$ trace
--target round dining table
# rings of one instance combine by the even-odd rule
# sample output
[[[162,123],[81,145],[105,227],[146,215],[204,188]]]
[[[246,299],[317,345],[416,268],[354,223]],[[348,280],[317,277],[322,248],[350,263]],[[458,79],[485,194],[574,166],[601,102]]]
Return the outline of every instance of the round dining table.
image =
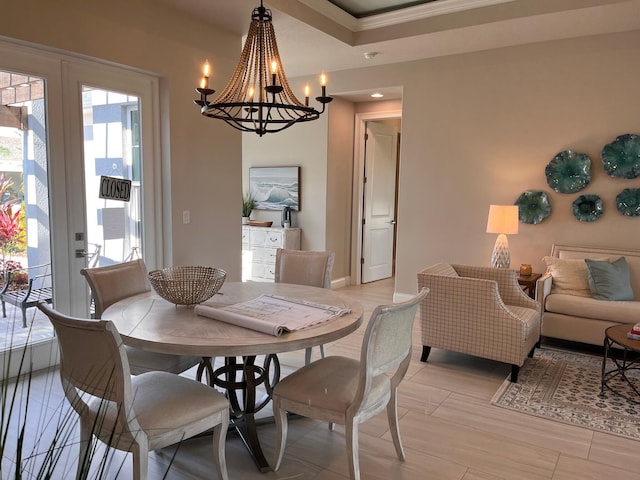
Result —
[[[257,434],[255,414],[270,400],[271,389],[279,379],[280,370],[277,354],[328,343],[339,339],[355,331],[362,323],[363,309],[360,303],[332,290],[307,286],[277,283],[247,282],[226,282],[217,294],[202,305],[219,307],[245,302],[266,294],[344,308],[349,311],[338,317],[298,330],[274,336],[196,314],[193,306],[174,305],[152,291],[125,298],[108,307],[102,314],[102,319],[113,321],[126,345],[149,351],[179,355],[201,356],[204,360],[197,372],[199,379],[204,368],[209,372],[211,385],[224,388],[231,405],[232,426],[237,430],[260,470],[267,471],[270,467],[263,454]],[[225,357],[225,365],[214,372],[209,361],[216,357]],[[256,398],[256,388],[263,383],[267,394],[260,399]],[[255,364],[256,356],[265,355],[263,367]],[[239,401],[235,392],[241,390],[243,400]],[[240,381],[234,374],[240,374]]]

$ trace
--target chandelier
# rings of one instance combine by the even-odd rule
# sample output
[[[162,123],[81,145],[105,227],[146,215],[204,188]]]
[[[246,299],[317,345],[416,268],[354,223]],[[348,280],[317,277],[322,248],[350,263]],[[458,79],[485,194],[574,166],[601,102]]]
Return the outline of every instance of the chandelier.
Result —
[[[324,112],[327,103],[334,99],[326,94],[326,75],[321,75],[321,95],[315,98],[322,106],[321,111],[309,106],[310,87],[306,84],[304,93],[305,99],[303,104],[292,92],[284,72],[277,46],[271,11],[263,7],[262,3],[253,10],[251,23],[245,44],[235,72],[222,92],[213,102],[208,98],[216,91],[209,88],[210,65],[208,61],[204,64],[202,81],[196,91],[201,96],[193,102],[199,106],[202,115],[222,120],[236,129],[246,132],[255,132],[260,136],[281,131],[297,123],[315,120]]]

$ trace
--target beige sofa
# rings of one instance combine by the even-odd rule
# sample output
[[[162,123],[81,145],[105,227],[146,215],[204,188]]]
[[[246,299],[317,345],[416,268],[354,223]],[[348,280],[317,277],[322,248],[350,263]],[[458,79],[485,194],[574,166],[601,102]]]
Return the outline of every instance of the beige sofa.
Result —
[[[553,245],[550,258],[545,257],[547,262],[552,264],[544,275],[538,281],[536,287],[536,299],[542,306],[542,336],[602,346],[606,327],[623,323],[634,324],[640,321],[640,250],[629,250],[595,247],[563,245]],[[583,270],[587,277],[580,279],[580,272],[575,272],[572,278],[568,279],[564,276],[563,267],[572,263],[585,263],[580,261],[586,258],[613,262],[624,256],[629,269],[631,289],[633,290],[633,300],[620,301],[595,299],[589,290],[584,294],[584,281],[588,287],[588,269]],[[554,273],[556,273],[556,284],[565,288],[559,291],[554,282]],[[557,266],[552,263],[557,259],[561,260]],[[574,285],[582,281],[583,285]]]

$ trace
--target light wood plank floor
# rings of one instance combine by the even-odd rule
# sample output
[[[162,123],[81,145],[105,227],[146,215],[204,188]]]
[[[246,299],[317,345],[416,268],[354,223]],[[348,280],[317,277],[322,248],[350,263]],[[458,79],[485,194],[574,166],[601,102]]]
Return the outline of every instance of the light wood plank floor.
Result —
[[[363,479],[505,480],[536,479],[570,480],[601,479],[640,479],[640,442],[629,440],[510,411],[489,405],[491,398],[510,371],[510,367],[498,363],[434,349],[428,363],[421,363],[420,325],[415,322],[413,362],[400,389],[399,410],[401,433],[407,456],[406,463],[397,460],[384,413],[360,427],[360,460]],[[344,430],[339,425],[332,433],[325,424],[307,419],[297,419],[291,422],[284,462],[279,472],[259,473],[238,438],[230,434],[227,443],[227,455],[230,477],[234,479],[346,479],[348,475]],[[174,447],[150,454],[150,479],[162,478],[169,464],[168,479],[195,479],[216,478],[211,452],[211,440],[207,437],[187,440],[178,449]],[[36,375],[31,390],[31,408],[40,409],[41,415],[30,415],[26,434],[28,447],[38,440],[45,446],[52,433],[46,424],[65,403],[55,371]],[[393,282],[389,280],[366,285],[345,287],[339,291],[361,301],[365,307],[366,320],[375,305],[392,302]],[[327,353],[358,357],[364,326],[355,334],[327,346]],[[125,454],[117,456],[108,467],[108,478],[131,478],[131,458]],[[66,465],[66,473],[57,473],[53,478],[70,478],[75,468],[75,445],[63,453],[60,463]],[[266,423],[259,432],[268,459],[273,453],[275,427]],[[285,374],[303,365],[303,351],[280,356]],[[11,454],[3,460],[3,479],[11,466]]]

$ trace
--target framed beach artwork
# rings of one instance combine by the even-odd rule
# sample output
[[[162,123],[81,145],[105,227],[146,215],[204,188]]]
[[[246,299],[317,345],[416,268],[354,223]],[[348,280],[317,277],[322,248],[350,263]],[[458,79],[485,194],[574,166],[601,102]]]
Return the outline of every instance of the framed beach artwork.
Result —
[[[256,201],[256,209],[271,210],[281,210],[287,205],[291,210],[300,211],[299,185],[300,177],[300,167],[296,166],[294,167],[250,167],[249,172],[250,190]]]

